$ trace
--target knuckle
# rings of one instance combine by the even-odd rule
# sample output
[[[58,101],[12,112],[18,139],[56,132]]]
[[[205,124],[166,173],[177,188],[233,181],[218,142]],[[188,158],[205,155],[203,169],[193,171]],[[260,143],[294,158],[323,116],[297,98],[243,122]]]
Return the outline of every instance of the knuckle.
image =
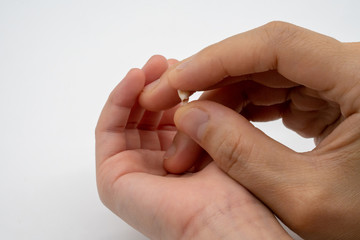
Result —
[[[228,69],[228,65],[224,60],[222,57],[222,52],[224,51],[223,46],[222,44],[216,43],[215,43],[201,50],[197,55],[197,57],[202,59],[202,61],[207,63],[209,69],[212,69],[206,74],[209,74],[208,78],[211,79],[217,80],[218,78],[222,78],[225,76],[229,76],[230,74]]]
[[[251,154],[251,147],[244,145],[247,143],[242,140],[241,134],[228,133],[223,135],[219,138],[220,142],[215,148],[215,158],[219,165],[225,172],[230,174],[238,172],[239,168],[246,168],[248,160]]]
[[[296,37],[296,36],[299,32],[299,28],[292,24],[285,22],[277,21],[273,21],[264,25],[263,29],[265,33],[267,39],[271,44],[276,45],[280,45],[292,42]]]

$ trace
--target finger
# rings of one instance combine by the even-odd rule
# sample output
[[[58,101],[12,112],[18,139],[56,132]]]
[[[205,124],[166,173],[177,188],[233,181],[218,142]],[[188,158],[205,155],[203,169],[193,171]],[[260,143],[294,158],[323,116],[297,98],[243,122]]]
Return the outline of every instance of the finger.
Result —
[[[168,171],[175,174],[182,173],[187,171],[197,163],[201,157],[203,151],[202,147],[197,144],[194,140],[182,132],[178,132],[174,138],[172,145],[167,150],[164,156],[164,168]],[[205,99],[217,102],[232,109],[236,111],[240,111],[247,102],[246,96],[242,93],[248,84],[245,82],[242,83],[234,84],[230,86],[220,88],[203,93],[200,99]]]
[[[300,184],[301,180],[296,173],[308,168],[307,163],[303,161],[299,161],[300,155],[270,138],[252,125],[244,118],[240,115],[232,110],[216,103],[207,101],[192,102],[181,108],[175,113],[175,122],[178,129],[186,134],[199,144],[214,160],[220,168],[255,194],[266,203],[270,206],[277,206],[284,193],[282,189],[287,187],[294,182]]]
[[[217,88],[239,82],[244,81],[253,81],[261,84],[268,87],[275,88],[289,88],[294,87],[300,85],[298,84],[293,82],[283,76],[276,71],[275,70],[271,70],[265,72],[255,73],[239,76],[230,76],[226,77],[219,82],[218,82],[210,87],[212,89]]]
[[[144,86],[145,80],[145,76],[142,70],[138,69],[132,69],[111,93],[103,109],[96,127],[96,158],[98,162],[100,162],[109,157],[125,149],[126,149],[126,143],[124,135],[124,130],[126,126],[132,109],[136,102],[137,98]]]
[[[168,109],[176,105],[181,101],[178,95],[177,89],[175,89],[171,87],[167,84],[165,84],[161,82],[163,80],[159,79],[146,86],[146,91],[145,88],[143,92],[144,93],[139,96],[139,103],[145,108],[153,111],[157,111],[161,110]]]
[[[176,111],[179,107],[179,105],[176,105],[176,106],[163,112],[163,114],[159,124],[158,129],[171,130],[172,130],[176,129],[173,118]]]
[[[276,120],[282,117],[283,113],[288,105],[285,101],[285,103],[271,105],[269,106],[261,106],[250,104],[243,108],[241,112],[240,112],[242,116],[246,118],[247,120],[255,122],[266,122]]]
[[[281,75],[276,71],[268,71],[266,72],[256,73],[247,75],[232,77],[226,77],[221,81],[205,89],[197,89],[200,90],[207,90],[204,96],[208,94],[211,95],[215,95],[208,90],[223,88],[225,88],[225,91],[234,91],[239,88],[235,88],[236,84],[240,82],[249,82],[251,81],[262,84],[260,86],[259,84],[252,86],[254,91],[256,87],[265,86],[269,87],[272,91],[275,88],[291,88],[299,85],[287,79]],[[142,102],[142,106],[155,110],[164,109],[171,107],[174,103],[178,103],[180,100],[178,97],[178,93],[166,82],[160,84],[158,80],[159,87],[155,88],[153,93],[147,86],[140,96],[140,101]],[[224,95],[225,98],[235,103],[237,102],[230,99]],[[173,60],[171,65],[175,64],[179,61]],[[219,95],[217,103],[221,101]],[[256,102],[255,95],[252,99]],[[245,89],[242,86],[240,90]],[[276,92],[273,96],[277,96]],[[171,99],[171,101],[165,101]],[[220,93],[215,93],[218,95]]]
[[[146,111],[145,112],[140,122],[139,123],[137,128],[140,130],[150,131],[154,131],[157,129],[163,114],[162,112],[158,112]]]
[[[299,84],[288,79],[275,70],[269,70],[269,71],[257,73],[251,75],[251,80],[252,80],[261,84],[268,87],[275,88],[291,88],[299,85]]]
[[[251,81],[245,81],[217,89],[205,92],[200,98],[202,100],[210,100],[221,104],[238,112],[243,112],[244,108],[248,105],[256,104],[271,105],[285,102],[287,99],[287,89],[272,89]],[[176,173],[180,173],[186,171],[195,164],[203,152],[202,148],[189,137],[182,133],[178,133],[175,137],[172,145],[164,155],[164,166],[169,172]],[[275,111],[271,112],[262,111],[261,116],[262,120],[265,120],[265,113],[267,113],[267,120],[277,118],[280,116],[270,116],[269,114],[277,113]]]
[[[261,84],[253,84],[253,90],[258,87],[260,89],[265,86],[266,86],[272,89],[281,88],[291,88],[298,85],[285,78],[279,74],[275,71],[266,71],[268,72],[257,73],[243,76],[235,77],[226,77],[220,82],[204,89],[197,89],[200,90],[206,90],[205,96],[210,93],[212,96],[211,90],[225,88],[225,91],[229,91],[242,90],[243,92],[244,87],[238,88],[236,84],[243,82],[248,82],[247,84],[249,85],[251,81],[256,82]],[[140,101],[143,107],[154,110],[166,109],[173,106],[180,102],[177,91],[172,88],[167,82],[161,82],[161,78],[155,85],[151,85],[146,87],[140,96]],[[251,94],[248,90],[246,94]],[[256,101],[255,97],[254,95],[253,100]],[[277,96],[276,92],[273,96]],[[221,98],[218,96],[219,102]],[[229,99],[225,95],[224,98]],[[236,94],[241,96],[241,93]],[[230,89],[235,88],[232,90]]]
[[[160,78],[161,75],[165,72],[169,65],[168,66],[168,62],[166,58],[160,55],[155,55],[151,57],[143,67],[142,70],[144,71],[146,78],[145,86],[151,83]]]
[[[298,110],[305,111],[315,111],[323,109],[328,107],[329,103],[329,102],[321,98],[318,93],[312,90],[305,87],[295,87],[297,88],[292,88],[290,92],[289,93],[289,100],[290,98],[292,103]]]
[[[141,120],[138,124],[137,129],[139,129],[139,133],[141,138],[141,144],[142,142],[141,148],[146,149],[162,149],[164,142],[162,136],[159,136],[157,130],[161,121],[163,118],[163,111],[145,111],[142,116]],[[168,68],[169,64],[174,64],[177,60],[168,60],[162,56],[156,55],[152,57],[148,61],[143,68],[145,75],[147,84],[150,84],[160,78],[164,71]]]
[[[140,94],[139,101],[140,105],[144,107],[146,109],[153,111],[157,111],[171,108],[181,101],[180,100],[177,95],[177,90],[170,88],[164,91],[163,90],[162,96],[161,96],[157,98],[156,97],[151,99],[143,98]],[[147,82],[148,83],[147,87],[148,89],[156,87],[160,82],[159,77],[160,79],[161,74],[163,74],[168,67],[177,63],[179,62],[175,59],[170,59],[166,60],[166,59],[162,57],[161,60],[159,56],[154,56],[155,60],[157,60],[157,62],[161,62],[162,66],[161,71],[157,71],[156,77],[151,77],[152,80]],[[152,106],[157,106],[159,102],[160,99],[163,106],[165,102],[166,107],[162,108],[155,107],[155,108]],[[167,62],[166,66],[162,63],[165,61]]]
[[[178,60],[174,59],[168,59],[168,63],[170,67],[171,66],[179,62]]]
[[[175,137],[172,144],[166,152],[164,156],[164,168],[168,171],[172,173],[178,174],[187,171],[197,163],[201,156],[203,152],[202,147],[197,144],[194,140],[182,132],[178,132]],[[235,84],[225,87],[205,92],[200,98],[214,101],[231,108],[237,111],[241,110],[244,105],[247,104],[247,99],[244,98],[245,95],[241,94],[247,86],[246,82]]]
[[[147,111],[144,114],[142,120],[138,126],[139,129],[144,130],[158,130],[154,132],[146,134],[143,134],[143,137],[147,137],[150,139],[158,138],[159,141],[155,141],[159,144],[153,147],[154,141],[143,141],[141,142],[149,144],[152,146],[141,146],[147,148],[152,148],[165,150],[169,148],[170,145],[175,134],[176,128],[173,121],[173,117],[177,107],[174,108],[164,111],[157,112]],[[164,57],[155,55],[151,58],[144,67],[147,80],[148,83],[152,83],[160,77],[170,64],[171,66],[179,61],[172,59],[166,60]],[[174,134],[171,134],[172,131]]]
[[[284,125],[293,130],[303,137],[317,137],[321,134],[340,117],[341,112],[338,104],[321,99],[318,92],[317,92],[305,87],[294,87],[289,92],[289,104],[283,109],[282,113],[283,121]]]
[[[168,65],[168,61],[162,56],[158,55],[154,55],[149,59],[143,67],[142,69],[145,75],[145,85],[149,84],[158,79],[165,70],[167,69]],[[141,107],[138,103],[136,103],[133,108],[129,117],[127,125],[127,128],[135,128],[137,127],[145,112],[145,109]]]
[[[283,121],[284,125],[290,129],[296,132],[300,135],[307,138],[317,137],[327,128],[337,121],[341,115],[340,111],[337,104],[328,104],[327,108],[322,108],[318,110],[312,111],[307,111],[299,110],[299,108],[291,102],[286,109],[282,112]]]
[[[157,132],[158,132],[158,136],[160,141],[161,148],[164,152],[165,151],[170,147],[177,130],[173,120],[174,115],[176,110],[177,110],[178,106],[176,106],[171,109],[164,111],[162,118],[160,121]]]
[[[330,67],[334,67],[338,70],[338,61],[333,62],[329,61],[325,63],[323,61],[329,57],[333,58],[334,51],[340,51],[341,43],[333,39],[290,24],[282,23],[271,23],[256,29],[231,37],[209,47],[181,63],[177,67],[165,75],[172,86],[178,89],[194,90],[213,85],[228,76],[240,76],[248,74],[264,72],[271,70],[276,70],[284,77],[296,83],[307,86],[316,90],[321,90],[330,89],[332,85],[338,82],[337,75]],[[320,81],[313,81],[318,77],[328,79],[326,82]],[[322,46],[318,46],[321,42]]]
[[[136,129],[138,125],[144,114],[145,110],[136,102],[132,108],[126,125],[126,129]]]
[[[263,106],[270,106],[275,104],[279,104],[288,101],[290,89],[284,88],[275,88],[267,87],[261,84],[251,81],[245,81],[230,85],[220,88],[209,91],[204,92],[200,98],[202,100],[209,100],[214,101],[230,108],[238,112],[240,112],[245,106],[249,104]]]
[[[182,173],[190,169],[195,163],[199,158],[203,151],[203,150],[195,141],[185,134],[179,131],[175,136],[173,140],[172,144],[166,152],[164,156],[164,167],[168,172],[176,174]]]
[[[139,142],[142,144],[137,147],[144,149],[161,150],[165,150],[169,147],[176,132],[176,128],[173,121],[173,117],[177,107],[175,107],[166,111],[156,112],[149,111],[145,111],[143,116],[141,120],[137,126],[137,129],[139,137],[139,141],[133,141],[134,143]]]
[[[148,94],[153,94],[163,99],[162,94],[172,89],[192,90],[205,89],[221,81],[228,76],[240,76],[272,70],[276,70],[287,79],[323,93],[325,98],[340,103],[351,103],[347,105],[343,104],[343,111],[349,113],[358,109],[348,100],[350,96],[344,96],[344,92],[354,92],[351,88],[355,85],[354,78],[359,72],[358,68],[352,67],[349,71],[349,66],[356,66],[359,59],[340,43],[336,40],[290,24],[276,22],[261,27],[232,37],[211,46],[178,64],[167,71],[161,78],[157,87],[149,90]],[[343,87],[338,87],[339,83],[338,79],[339,73],[346,84],[341,83]],[[315,80],[313,79],[326,79],[326,81]]]

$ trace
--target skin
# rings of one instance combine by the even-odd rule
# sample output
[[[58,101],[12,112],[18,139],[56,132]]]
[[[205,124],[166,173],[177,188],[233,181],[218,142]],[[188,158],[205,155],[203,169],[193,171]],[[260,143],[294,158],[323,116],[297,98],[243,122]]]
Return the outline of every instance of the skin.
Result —
[[[98,190],[101,199],[106,206],[125,221],[151,239],[291,239],[279,224],[271,211],[241,185],[229,177],[214,164],[209,156],[205,154],[198,159],[201,164],[184,174],[176,175],[169,173],[164,167],[164,153],[172,143],[177,130],[173,118],[178,106],[164,111],[152,112],[140,106],[138,99],[145,86],[150,84],[161,76],[168,67],[168,60],[160,56],[153,56],[142,69],[132,69],[113,91],[110,95],[103,109],[96,128],[96,169]],[[174,64],[175,60],[170,60],[169,64]]]
[[[156,83],[146,87],[138,99],[142,107],[156,111],[174,106],[179,100],[176,94],[176,89],[191,91],[207,90],[201,99],[178,109],[174,117],[175,124],[180,132],[175,138],[172,146],[165,156],[164,166],[169,172],[181,173],[195,165],[204,150],[209,154],[218,167],[254,194],[263,202],[289,227],[306,239],[360,239],[360,75],[360,43],[342,43],[332,38],[287,23],[273,22],[253,30],[234,36],[208,47],[189,58],[169,68]],[[315,138],[316,148],[310,152],[298,153],[278,143],[254,127],[249,121],[267,121],[282,118],[285,125],[302,136]]]

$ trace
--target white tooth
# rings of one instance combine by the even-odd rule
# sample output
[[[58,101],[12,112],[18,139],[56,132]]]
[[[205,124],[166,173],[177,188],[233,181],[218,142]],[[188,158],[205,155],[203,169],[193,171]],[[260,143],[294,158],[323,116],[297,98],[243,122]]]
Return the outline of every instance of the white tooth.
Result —
[[[182,103],[187,103],[189,101],[189,97],[191,94],[189,91],[177,90],[180,100],[181,98]]]

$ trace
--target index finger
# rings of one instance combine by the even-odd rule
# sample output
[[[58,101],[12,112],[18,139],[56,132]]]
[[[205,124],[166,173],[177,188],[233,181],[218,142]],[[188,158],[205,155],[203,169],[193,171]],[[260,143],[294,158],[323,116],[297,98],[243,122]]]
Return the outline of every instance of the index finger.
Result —
[[[152,109],[162,109],[168,107],[178,100],[175,89],[194,91],[206,89],[221,82],[228,77],[243,76],[247,75],[246,80],[259,73],[275,70],[281,75],[297,84],[303,85],[318,91],[326,92],[328,98],[338,102],[340,93],[331,91],[339,80],[339,72],[343,81],[353,79],[354,72],[349,71],[349,62],[355,59],[344,58],[344,49],[342,44],[334,39],[287,23],[273,22],[253,30],[236,35],[208,47],[189,58],[177,64],[164,73],[156,85],[145,88],[140,98],[141,104]]]

